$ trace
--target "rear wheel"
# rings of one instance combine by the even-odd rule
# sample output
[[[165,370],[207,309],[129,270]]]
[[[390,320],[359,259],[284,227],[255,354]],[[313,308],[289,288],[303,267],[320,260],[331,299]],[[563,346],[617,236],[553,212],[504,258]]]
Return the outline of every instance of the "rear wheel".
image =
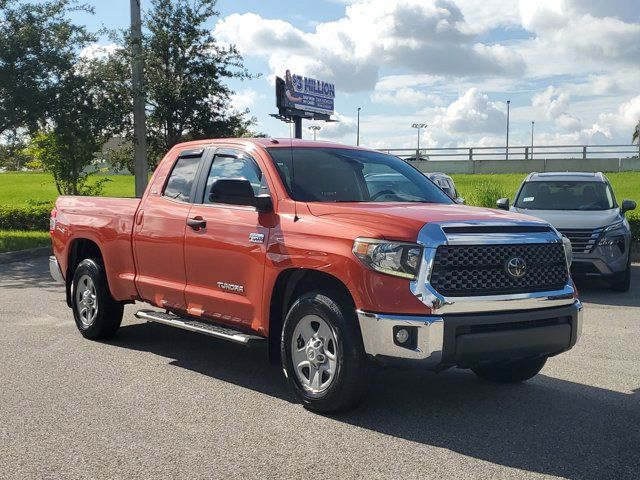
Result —
[[[307,409],[327,413],[334,413],[347,410],[354,407],[361,402],[367,390],[370,376],[370,366],[363,347],[353,308],[349,306],[336,295],[315,292],[304,295],[293,304],[286,317],[281,340],[281,355],[283,370],[294,393]]]
[[[472,371],[482,378],[489,381],[500,383],[519,383],[531,379],[539,373],[546,363],[547,357],[540,358],[521,360],[503,363],[484,365],[478,367],[472,368]]]
[[[74,318],[78,329],[85,338],[94,339],[106,338],[114,334],[120,326],[123,315],[124,304],[114,300],[109,291],[104,268],[99,260],[85,259],[78,266],[74,273],[72,303]]]

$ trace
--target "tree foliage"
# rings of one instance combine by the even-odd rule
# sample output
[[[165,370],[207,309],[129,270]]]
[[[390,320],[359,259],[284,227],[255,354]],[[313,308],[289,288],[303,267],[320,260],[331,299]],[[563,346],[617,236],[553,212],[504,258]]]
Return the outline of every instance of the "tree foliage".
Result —
[[[640,119],[635,127],[632,137],[632,143],[637,142],[640,144]]]
[[[145,68],[145,82],[144,91],[146,98],[149,156],[152,166],[168,150],[177,143],[194,139],[250,135],[250,128],[256,121],[246,112],[232,111],[230,103],[231,90],[224,82],[228,79],[246,79],[252,77],[243,66],[242,58],[234,46],[219,45],[206,24],[219,15],[215,8],[217,0],[153,0],[144,18],[143,33],[143,57]],[[128,111],[132,111],[132,92],[129,67],[131,60],[130,37],[124,32],[117,40],[119,48],[109,56],[102,59],[96,67],[112,75],[111,88],[118,94],[127,93]],[[125,119],[131,139],[131,115]]]
[[[0,89],[0,134],[12,129],[25,128],[32,132],[43,126],[49,114],[55,111],[61,100],[57,94],[59,85],[74,65],[79,49],[96,39],[84,27],[76,25],[69,19],[69,13],[79,10],[91,12],[90,8],[73,0],[52,0],[35,3],[19,2],[15,0],[0,1]]]

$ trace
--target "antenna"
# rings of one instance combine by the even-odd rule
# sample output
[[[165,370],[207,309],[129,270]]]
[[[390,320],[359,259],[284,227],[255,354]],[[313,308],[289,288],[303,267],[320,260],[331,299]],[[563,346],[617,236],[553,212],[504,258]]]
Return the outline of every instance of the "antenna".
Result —
[[[291,168],[291,190],[293,194],[295,182],[295,177],[294,156],[293,151],[292,124],[290,124],[290,146]],[[300,219],[297,215],[297,202],[294,197],[292,199],[294,202],[294,222],[296,222]]]

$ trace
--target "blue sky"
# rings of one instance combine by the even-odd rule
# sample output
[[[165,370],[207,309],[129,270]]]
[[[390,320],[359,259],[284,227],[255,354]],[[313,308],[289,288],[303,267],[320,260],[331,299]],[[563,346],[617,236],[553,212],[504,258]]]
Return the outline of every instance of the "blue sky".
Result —
[[[273,136],[289,136],[289,126],[268,117],[275,109],[273,75],[283,75],[285,69],[336,83],[336,116],[341,122],[323,125],[318,137],[354,144],[356,108],[361,107],[361,144],[379,148],[415,146],[415,134],[410,123],[421,122],[429,124],[420,141],[425,146],[503,145],[506,120],[506,99],[511,101],[511,144],[529,144],[531,121],[535,121],[536,144],[629,143],[634,124],[640,119],[640,10],[629,0],[337,0],[296,1],[258,0],[219,0],[220,16],[209,25],[221,42],[236,44],[245,58],[246,68],[262,77],[248,81],[231,83],[237,108],[248,107],[259,122],[257,129]],[[126,28],[129,21],[129,0],[92,1],[96,15],[77,14],[77,20],[96,30],[102,25],[111,28]]]

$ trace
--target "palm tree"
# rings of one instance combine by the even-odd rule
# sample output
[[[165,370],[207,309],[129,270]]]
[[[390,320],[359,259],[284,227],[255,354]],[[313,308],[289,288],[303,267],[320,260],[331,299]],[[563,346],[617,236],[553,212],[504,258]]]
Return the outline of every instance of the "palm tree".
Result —
[[[632,138],[632,143],[638,142],[640,145],[640,121],[639,119],[638,123],[635,128]]]

